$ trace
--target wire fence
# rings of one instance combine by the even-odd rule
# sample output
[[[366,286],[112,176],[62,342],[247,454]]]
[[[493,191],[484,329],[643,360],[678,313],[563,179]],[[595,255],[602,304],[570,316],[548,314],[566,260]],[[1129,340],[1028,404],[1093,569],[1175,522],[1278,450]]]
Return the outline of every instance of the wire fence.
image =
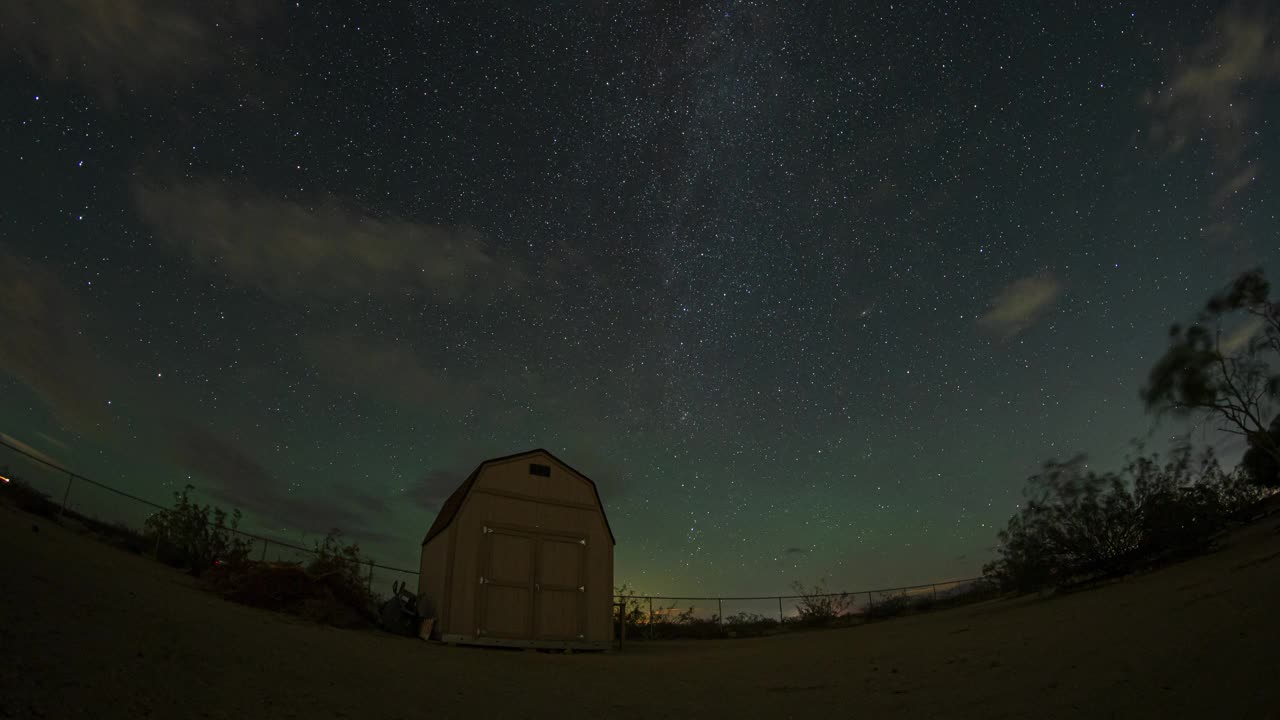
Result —
[[[18,478],[59,505],[59,516],[73,515],[119,528],[134,530],[144,527],[147,518],[156,513],[171,510],[171,506],[166,506],[92,479],[65,467],[52,459],[0,440],[0,446],[10,452],[0,467],[10,467],[11,476],[0,473],[3,484]],[[276,562],[305,563],[317,556],[316,550],[289,541],[235,528],[223,528],[250,542],[249,557],[254,560]],[[361,563],[367,569],[368,587],[371,592],[389,593],[394,582],[406,582],[416,590],[418,571],[378,563],[370,559]]]
[[[618,634],[625,632],[648,638],[751,632],[818,617],[847,622],[917,611],[977,600],[991,591],[981,577],[910,586],[849,592],[736,597],[728,596],[694,597],[652,595],[614,595]],[[4,468],[59,505],[59,512],[134,531],[144,526],[148,517],[171,508],[92,479],[71,470],[52,459],[0,440],[0,446],[12,453],[0,465],[0,478],[5,484],[12,478],[3,474]],[[316,550],[281,539],[225,527],[251,543],[250,558],[261,561],[304,563],[317,555]],[[369,590],[386,593],[395,582],[403,582],[416,589],[419,571],[366,561]]]
[[[630,638],[655,639],[659,638],[766,634],[788,624],[845,625],[974,602],[993,596],[995,590],[982,576],[910,586],[831,593],[817,592],[790,595],[689,597],[634,595],[615,595],[615,633],[621,641]]]

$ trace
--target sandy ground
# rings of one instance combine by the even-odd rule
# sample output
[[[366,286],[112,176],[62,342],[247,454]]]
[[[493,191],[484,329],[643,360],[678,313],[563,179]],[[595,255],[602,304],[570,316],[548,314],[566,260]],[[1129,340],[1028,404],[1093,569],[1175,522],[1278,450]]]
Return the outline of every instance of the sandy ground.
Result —
[[[377,633],[338,630],[223,602],[174,571],[0,504],[0,717],[37,718],[567,718],[837,718],[1280,718],[1280,516],[1239,531],[1220,551],[1177,566],[1098,589],[1053,598],[1001,601],[859,627],[738,640],[632,643],[621,653],[564,655],[488,649],[452,648]]]

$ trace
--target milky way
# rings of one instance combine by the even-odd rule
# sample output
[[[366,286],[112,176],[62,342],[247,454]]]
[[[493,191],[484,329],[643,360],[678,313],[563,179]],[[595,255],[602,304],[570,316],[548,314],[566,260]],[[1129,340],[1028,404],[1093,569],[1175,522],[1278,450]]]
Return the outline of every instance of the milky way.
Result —
[[[1236,5],[1177,11],[1159,2],[1078,11],[1049,4],[853,3],[465,3],[437,10],[367,2],[262,4],[228,0],[201,9],[163,0],[17,0],[0,9],[5,172],[0,220],[0,432],[92,477],[159,501],[189,482],[205,500],[246,510],[246,526],[296,541],[338,526],[382,561],[415,567],[419,541],[444,496],[482,459],[545,446],[598,481],[618,542],[615,580],[644,591],[677,594],[779,593],[798,580],[852,589],[975,575],[1039,462],[1085,451],[1101,463],[1118,461],[1132,436],[1159,441],[1171,432],[1144,415],[1136,394],[1171,322],[1187,316],[1235,271],[1280,260],[1275,186],[1280,18]],[[81,507],[135,521],[137,515],[85,492]],[[25,469],[56,493],[60,480]]]

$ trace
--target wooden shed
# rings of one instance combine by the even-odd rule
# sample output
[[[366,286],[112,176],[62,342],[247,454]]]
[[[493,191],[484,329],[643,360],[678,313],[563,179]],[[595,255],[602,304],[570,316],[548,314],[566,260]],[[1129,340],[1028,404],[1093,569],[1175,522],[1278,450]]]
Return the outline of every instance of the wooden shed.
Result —
[[[612,635],[614,539],[594,482],[542,448],[482,462],[446,500],[423,540],[418,591],[435,605],[437,617],[431,637],[448,642],[529,647],[608,649]]]

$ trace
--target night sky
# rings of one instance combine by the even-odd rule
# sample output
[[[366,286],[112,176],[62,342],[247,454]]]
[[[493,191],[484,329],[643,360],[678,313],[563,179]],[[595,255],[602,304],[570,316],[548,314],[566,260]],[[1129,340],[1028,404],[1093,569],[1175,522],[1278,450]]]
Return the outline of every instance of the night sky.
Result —
[[[976,575],[1039,462],[1086,452],[1101,466],[1120,461],[1132,436],[1160,445],[1176,429],[1145,416],[1137,394],[1173,320],[1187,318],[1238,270],[1279,266],[1280,15],[1259,3],[567,3],[184,2],[179,0],[7,0],[0,5],[0,433],[92,477],[158,501],[190,482],[202,500],[245,509],[245,528],[307,543],[336,524],[380,561],[416,568],[420,541],[442,500],[481,459],[544,446],[597,481],[617,538],[616,583],[666,594],[774,593],[827,576],[830,588],[857,589]],[[74,502],[113,518],[124,511],[78,489]],[[26,470],[58,494],[62,482]]]

